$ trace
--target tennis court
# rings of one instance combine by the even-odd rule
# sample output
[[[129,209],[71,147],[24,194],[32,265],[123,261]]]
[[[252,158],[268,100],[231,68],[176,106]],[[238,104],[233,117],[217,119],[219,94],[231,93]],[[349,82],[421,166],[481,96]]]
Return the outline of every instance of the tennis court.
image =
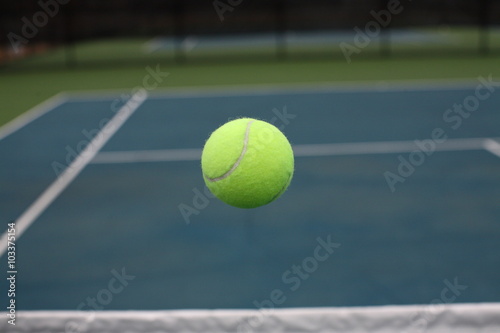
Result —
[[[291,332],[382,333],[496,333],[500,331],[500,86],[499,45],[500,1],[477,1],[237,1],[159,0],[103,1],[25,0],[0,4],[0,101],[0,264],[5,275],[0,281],[0,332],[24,333]],[[212,132],[225,123],[244,116],[272,123],[286,135],[293,148],[295,167],[291,185],[276,201],[255,209],[237,209],[215,198],[205,185],[200,164],[203,146]],[[245,157],[247,140],[236,165]]]
[[[152,93],[135,105],[132,115],[113,133],[104,127],[125,108],[127,100],[119,94],[87,92],[58,95],[31,112],[32,118],[0,141],[2,156],[2,220],[15,220],[50,186],[83,163],[87,163],[73,181],[61,184],[60,194],[34,217],[17,244],[19,268],[17,301],[22,310],[116,310],[258,308],[276,288],[284,292],[277,307],[362,306],[396,304],[427,304],[439,296],[448,283],[460,284],[456,302],[499,302],[500,292],[498,281],[500,167],[499,94],[494,90],[459,124],[443,116],[447,110],[475,95],[481,81],[450,84],[403,82],[379,88],[361,84],[354,87],[323,85],[190,89]],[[279,201],[253,211],[233,208],[205,194],[199,163],[202,146],[211,131],[227,120],[243,116],[254,117],[277,124],[291,140],[296,156],[296,172],[291,187]],[[398,175],[400,158],[415,161],[414,173],[391,185],[386,178],[386,171]],[[444,141],[434,143],[434,149],[409,156],[419,148],[414,141],[429,142],[436,128],[442,128]],[[128,278],[118,294],[102,292],[118,271]],[[324,244],[324,261],[312,260],[317,245]],[[97,152],[96,140],[109,136],[109,141]],[[77,156],[95,154],[88,162],[79,162]]]

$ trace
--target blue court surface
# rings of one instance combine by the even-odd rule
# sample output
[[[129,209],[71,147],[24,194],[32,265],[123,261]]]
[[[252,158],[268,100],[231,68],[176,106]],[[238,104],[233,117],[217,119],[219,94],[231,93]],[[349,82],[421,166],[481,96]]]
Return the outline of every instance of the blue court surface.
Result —
[[[130,96],[101,92],[57,95],[16,123],[0,130],[0,217],[3,234],[10,220],[29,227],[16,239],[17,286],[16,303],[21,310],[165,309],[352,306],[396,304],[428,304],[432,302],[500,302],[500,93],[497,87],[485,87],[479,81],[460,84],[428,83],[395,83],[387,85],[222,88],[152,92],[145,100],[134,98],[124,106]],[[286,193],[274,203],[252,210],[235,209],[206,194],[199,162],[202,147],[211,132],[230,119],[244,116],[267,120],[282,129],[292,143],[296,155],[294,179]],[[8,290],[7,280],[1,279],[0,290]],[[1,267],[8,267],[5,253],[0,260]]]

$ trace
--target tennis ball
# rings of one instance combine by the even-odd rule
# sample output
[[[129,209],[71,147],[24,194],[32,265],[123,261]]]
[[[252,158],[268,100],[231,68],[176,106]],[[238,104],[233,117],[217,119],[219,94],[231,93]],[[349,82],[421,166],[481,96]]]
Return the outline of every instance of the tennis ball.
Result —
[[[241,208],[255,208],[269,203],[275,200],[286,190],[292,178],[294,169],[294,158],[291,146],[287,139],[279,129],[266,122],[249,118],[241,118],[226,123],[213,132],[205,144],[202,155],[201,163],[204,180],[207,186],[214,195],[222,201],[230,205]]]

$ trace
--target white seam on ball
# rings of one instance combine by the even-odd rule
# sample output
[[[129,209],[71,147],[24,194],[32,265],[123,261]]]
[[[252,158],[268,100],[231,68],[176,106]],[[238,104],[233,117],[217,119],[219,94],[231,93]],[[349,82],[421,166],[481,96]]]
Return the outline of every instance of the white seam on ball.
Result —
[[[247,150],[248,143],[251,124],[255,121],[253,120],[252,120],[247,123],[247,125],[243,144],[243,148],[241,153],[238,159],[233,165],[230,170],[223,175],[219,177],[213,178],[207,178],[210,182],[214,182],[222,180],[228,177],[234,172],[241,162]]]

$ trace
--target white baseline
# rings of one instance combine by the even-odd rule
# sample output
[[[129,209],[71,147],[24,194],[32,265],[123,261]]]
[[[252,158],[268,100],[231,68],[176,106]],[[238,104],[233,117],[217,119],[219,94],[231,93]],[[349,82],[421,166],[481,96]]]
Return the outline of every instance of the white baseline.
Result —
[[[37,105],[31,109],[20,115],[1,127],[0,128],[0,141],[33,121],[38,118],[66,102],[68,100],[68,96],[64,93],[60,93],[55,95],[47,100]]]

